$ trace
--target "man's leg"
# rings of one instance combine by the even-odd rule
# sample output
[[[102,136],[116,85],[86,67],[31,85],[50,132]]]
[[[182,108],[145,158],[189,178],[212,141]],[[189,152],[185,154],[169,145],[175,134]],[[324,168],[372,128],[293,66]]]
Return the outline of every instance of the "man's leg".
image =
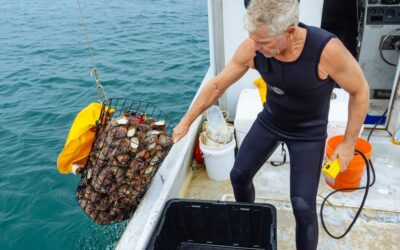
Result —
[[[297,250],[313,250],[317,249],[318,239],[318,221],[316,209],[316,198],[321,170],[325,144],[325,140],[319,141],[290,141],[287,143],[291,160],[290,175],[290,195],[294,214],[296,222],[296,242]]]
[[[258,120],[256,120],[242,143],[237,155],[233,168],[230,174],[231,181],[236,201],[245,202],[254,202],[255,198],[255,189],[252,180],[256,173],[274,151],[278,145],[277,136],[264,127]]]

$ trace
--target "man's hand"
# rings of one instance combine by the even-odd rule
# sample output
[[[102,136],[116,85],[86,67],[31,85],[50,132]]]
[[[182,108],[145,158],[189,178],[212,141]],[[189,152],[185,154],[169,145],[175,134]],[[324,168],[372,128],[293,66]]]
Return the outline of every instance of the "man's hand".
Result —
[[[186,135],[189,129],[189,125],[186,124],[181,121],[173,130],[173,142],[176,143],[183,137]]]
[[[340,168],[340,172],[342,172],[346,170],[350,162],[353,158],[354,157],[354,153],[355,147],[353,143],[348,143],[344,141],[343,141],[337,145],[333,154],[330,159],[330,161],[334,161],[337,157],[339,160]]]

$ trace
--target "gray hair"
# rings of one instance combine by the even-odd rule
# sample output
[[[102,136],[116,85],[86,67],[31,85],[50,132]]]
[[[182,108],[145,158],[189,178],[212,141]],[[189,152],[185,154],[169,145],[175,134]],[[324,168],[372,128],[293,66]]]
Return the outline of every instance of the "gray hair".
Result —
[[[271,35],[276,36],[284,34],[287,29],[290,25],[298,26],[299,16],[299,5],[298,0],[251,0],[246,12],[245,19],[245,29],[250,32],[254,32],[259,28],[265,26],[271,34]]]

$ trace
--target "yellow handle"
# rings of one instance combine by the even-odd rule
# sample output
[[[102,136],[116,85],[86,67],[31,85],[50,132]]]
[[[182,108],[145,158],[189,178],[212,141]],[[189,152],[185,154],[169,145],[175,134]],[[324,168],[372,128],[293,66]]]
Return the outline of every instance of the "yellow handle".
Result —
[[[336,159],[332,162],[327,162],[324,166],[322,170],[325,175],[332,179],[335,179],[339,173],[340,171],[340,166],[339,161],[340,160]]]

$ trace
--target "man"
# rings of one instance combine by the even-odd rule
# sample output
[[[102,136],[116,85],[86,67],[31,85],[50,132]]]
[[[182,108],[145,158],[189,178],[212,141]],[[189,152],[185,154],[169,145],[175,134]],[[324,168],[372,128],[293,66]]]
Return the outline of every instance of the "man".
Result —
[[[228,87],[242,77],[249,68],[255,68],[268,84],[267,101],[244,140],[238,153],[231,174],[231,179],[236,201],[255,202],[255,192],[252,180],[256,173],[274,150],[278,142],[282,141],[287,144],[291,158],[290,171],[290,195],[296,223],[296,241],[297,249],[316,249],[318,242],[318,223],[316,209],[316,197],[323,157],[326,137],[330,98],[333,89],[337,84],[350,94],[349,107],[349,118],[343,142],[337,146],[332,159],[338,158],[341,166],[341,171],[345,170],[349,162],[353,158],[356,140],[368,109],[369,87],[359,65],[338,39],[330,33],[321,29],[298,23],[299,13],[298,0],[252,0],[246,12],[245,26],[249,33],[249,37],[241,43],[231,61],[220,74],[208,82],[189,110],[174,129],[173,137],[176,143],[186,134],[191,123],[214,103]]]

